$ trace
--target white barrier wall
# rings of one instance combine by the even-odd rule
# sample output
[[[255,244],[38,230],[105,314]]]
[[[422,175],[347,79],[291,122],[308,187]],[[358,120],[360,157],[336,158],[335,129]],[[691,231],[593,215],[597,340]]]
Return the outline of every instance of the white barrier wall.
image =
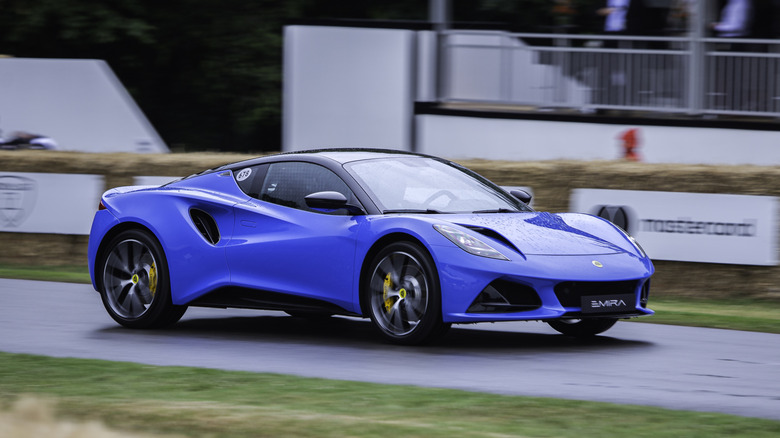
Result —
[[[82,235],[89,234],[94,213],[97,209],[104,186],[104,176],[93,175],[0,172],[0,232],[43,233]]]
[[[616,190],[590,189],[574,189],[571,198],[571,210],[601,216],[619,225],[637,239],[652,260],[661,260],[770,266],[778,263],[778,197],[763,196]]]
[[[602,216],[623,227],[639,241],[652,259],[692,262],[771,266],[778,266],[780,203],[777,197],[717,194],[590,189],[573,189],[570,210]],[[0,172],[0,232],[87,235],[101,195],[104,190],[105,179],[102,175],[56,174],[24,172]],[[160,185],[178,178],[169,176],[135,176],[132,182],[137,185]],[[532,193],[529,187],[504,187],[508,190],[519,188]]]
[[[416,115],[419,152],[455,159],[488,159],[517,161],[566,160],[612,160],[622,158],[624,152],[622,136],[629,130],[636,129],[637,142],[636,152],[642,162],[656,163],[780,165],[780,132],[709,128],[652,126],[548,121],[432,115]]]

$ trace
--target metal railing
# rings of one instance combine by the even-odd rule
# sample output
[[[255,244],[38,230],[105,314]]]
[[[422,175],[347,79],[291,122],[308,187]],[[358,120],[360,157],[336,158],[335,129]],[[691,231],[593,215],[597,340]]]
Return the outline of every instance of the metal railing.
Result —
[[[572,108],[587,112],[599,109],[642,110],[696,114],[726,114],[780,117],[780,40],[679,37],[635,37],[596,35],[539,34],[480,31],[451,31],[444,32],[440,101],[448,102],[475,102],[491,104],[520,105],[541,108]]]

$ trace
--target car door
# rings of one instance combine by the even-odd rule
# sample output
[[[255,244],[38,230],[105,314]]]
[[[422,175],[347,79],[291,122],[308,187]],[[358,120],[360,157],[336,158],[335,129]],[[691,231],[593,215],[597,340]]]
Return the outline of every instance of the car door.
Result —
[[[326,213],[309,208],[303,198],[312,193],[324,191],[338,191],[354,204],[358,201],[341,178],[327,168],[313,163],[291,161],[267,164],[257,168],[237,171],[237,181],[252,173],[255,178],[245,191],[255,199],[235,206],[236,229],[226,252],[231,274],[231,283],[263,291],[279,292],[327,301],[354,312],[352,289],[356,273],[355,252],[357,231],[363,216],[353,216],[346,209]]]

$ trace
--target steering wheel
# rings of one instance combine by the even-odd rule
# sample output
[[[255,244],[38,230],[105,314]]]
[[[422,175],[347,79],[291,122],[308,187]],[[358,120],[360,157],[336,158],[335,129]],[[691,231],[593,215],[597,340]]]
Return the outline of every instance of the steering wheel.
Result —
[[[424,201],[424,205],[428,206],[431,202],[440,197],[445,196],[446,196],[452,200],[456,199],[456,197],[451,191],[444,189],[443,189],[436,192],[431,195]]]

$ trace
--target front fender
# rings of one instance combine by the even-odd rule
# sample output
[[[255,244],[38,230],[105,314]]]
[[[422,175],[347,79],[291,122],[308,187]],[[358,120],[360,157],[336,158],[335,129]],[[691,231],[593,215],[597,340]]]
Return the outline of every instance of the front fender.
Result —
[[[108,210],[98,210],[95,214],[92,224],[88,242],[88,266],[93,288],[99,292],[96,275],[96,266],[98,254],[101,245],[105,237],[113,228],[119,224],[119,220]]]

